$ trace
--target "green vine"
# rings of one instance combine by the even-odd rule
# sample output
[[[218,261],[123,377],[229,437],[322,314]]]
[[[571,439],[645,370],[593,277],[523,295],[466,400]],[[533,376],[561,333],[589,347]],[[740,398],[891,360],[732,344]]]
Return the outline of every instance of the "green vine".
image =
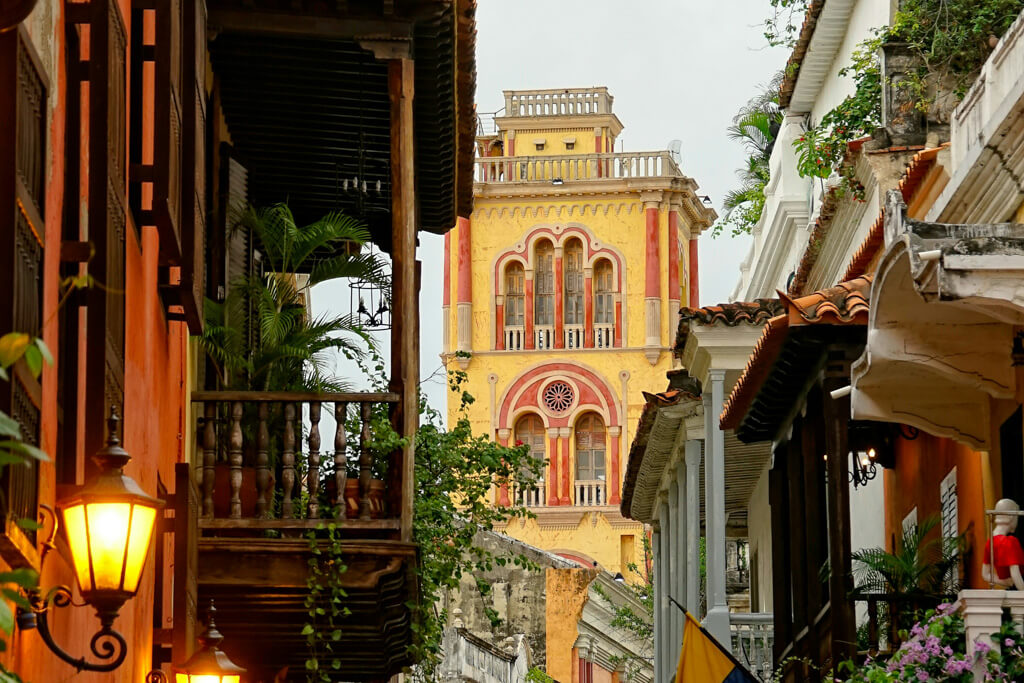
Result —
[[[307,683],[330,683],[341,667],[341,653],[335,650],[342,637],[340,622],[351,613],[344,604],[347,594],[341,582],[347,569],[342,557],[343,551],[340,531],[334,522],[317,524],[316,529],[307,532],[311,556],[308,561],[307,594],[304,602],[308,619],[301,633],[306,639],[309,654],[305,662]]]
[[[764,35],[770,47],[783,46],[791,48],[795,46],[798,38],[802,20],[812,0],[769,0],[772,13],[764,22]]]
[[[902,0],[890,26],[875,30],[872,37],[860,43],[853,53],[850,64],[840,70],[839,75],[852,78],[856,89],[794,143],[798,158],[798,171],[802,177],[827,178],[838,171],[841,192],[850,191],[857,199],[863,199],[864,189],[854,176],[853,166],[846,162],[848,144],[870,134],[881,125],[881,109],[883,81],[879,61],[880,48],[885,44],[903,43],[920,64],[897,83],[897,87],[907,90],[920,114],[929,115],[950,96],[958,100],[963,98],[994,46],[996,38],[1004,33],[1024,8],[1024,0]],[[773,7],[787,0],[772,0]]]

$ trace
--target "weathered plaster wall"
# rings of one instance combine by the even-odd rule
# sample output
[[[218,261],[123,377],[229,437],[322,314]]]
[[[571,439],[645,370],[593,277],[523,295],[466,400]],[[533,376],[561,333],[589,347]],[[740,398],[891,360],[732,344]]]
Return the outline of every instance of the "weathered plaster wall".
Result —
[[[636,576],[626,570],[628,565],[639,560],[636,556],[637,539],[643,532],[643,526],[628,519],[616,524],[609,523],[607,514],[622,519],[616,511],[601,512],[591,511],[583,512],[578,523],[548,525],[544,521],[545,510],[538,510],[538,519],[514,520],[504,532],[528,544],[556,553],[572,554],[586,560],[598,562],[602,568],[612,573],[619,572],[631,577]],[[634,553],[625,560],[622,545],[628,545],[629,537],[633,538]]]
[[[773,612],[771,520],[771,510],[769,500],[769,467],[767,464],[762,471],[748,504],[748,537],[751,562],[756,555],[757,568],[751,566],[751,572],[756,571],[757,595],[753,596],[750,608],[752,612]]]
[[[547,596],[545,611],[548,626],[547,631],[547,674],[557,680],[566,683],[573,681],[573,668],[576,660],[573,647],[578,636],[577,625],[588,597],[587,587],[596,575],[595,571],[572,569],[548,569],[545,578],[545,588]]]

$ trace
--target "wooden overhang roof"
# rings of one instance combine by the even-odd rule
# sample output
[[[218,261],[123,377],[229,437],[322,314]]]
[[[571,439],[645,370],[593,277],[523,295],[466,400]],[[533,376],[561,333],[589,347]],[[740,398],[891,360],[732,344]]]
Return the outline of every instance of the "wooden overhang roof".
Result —
[[[375,58],[370,46],[383,56],[408,50],[415,64],[414,100],[415,168],[419,229],[441,234],[452,228],[458,217],[471,214],[475,79],[475,0],[412,0],[324,2],[309,0],[209,0],[209,26],[215,36],[210,45],[212,65],[232,141],[249,172],[251,201],[263,205],[287,200],[301,224],[311,221],[332,210],[365,216],[377,242],[386,249],[390,247],[391,183],[390,110],[387,61]],[[366,183],[367,193],[354,189],[354,178]]]
[[[799,76],[799,72],[807,52],[816,27],[818,19],[825,4],[825,0],[812,0],[808,7],[795,45],[784,70],[784,78],[780,86],[779,99],[780,107],[784,109],[788,108]]]
[[[734,429],[739,439],[745,442],[773,440],[813,375],[819,371],[825,346],[834,343],[864,344],[872,278],[865,276],[797,299],[792,299],[780,292],[786,311],[768,322],[742,375],[733,388],[720,417],[721,429]]]

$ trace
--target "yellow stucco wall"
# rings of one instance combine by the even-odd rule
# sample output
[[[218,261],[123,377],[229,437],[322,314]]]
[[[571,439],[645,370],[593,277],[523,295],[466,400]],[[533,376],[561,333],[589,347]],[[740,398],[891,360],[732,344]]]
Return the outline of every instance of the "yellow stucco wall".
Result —
[[[577,625],[588,597],[587,588],[595,576],[594,572],[585,570],[547,568],[545,577],[546,653],[546,673],[555,680],[567,683],[574,681],[573,658],[573,648],[578,636]]]

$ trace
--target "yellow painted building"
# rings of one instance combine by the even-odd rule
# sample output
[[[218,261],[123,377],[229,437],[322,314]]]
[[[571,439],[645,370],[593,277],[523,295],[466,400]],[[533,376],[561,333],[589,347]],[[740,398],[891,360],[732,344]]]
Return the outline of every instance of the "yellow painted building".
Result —
[[[444,296],[445,355],[468,373],[468,391],[477,398],[469,413],[475,430],[488,433],[504,444],[526,443],[546,463],[544,480],[528,491],[496,490],[496,505],[518,500],[532,507],[537,519],[513,522],[505,533],[584,564],[627,574],[627,564],[642,561],[642,526],[619,515],[620,494],[627,450],[643,405],[642,389],[662,383],[670,369],[678,309],[697,302],[697,237],[716,217],[697,194],[698,184],[682,173],[672,152],[612,152],[622,124],[612,111],[613,97],[600,88],[506,91],[504,111],[480,119],[474,214],[446,236]]]

